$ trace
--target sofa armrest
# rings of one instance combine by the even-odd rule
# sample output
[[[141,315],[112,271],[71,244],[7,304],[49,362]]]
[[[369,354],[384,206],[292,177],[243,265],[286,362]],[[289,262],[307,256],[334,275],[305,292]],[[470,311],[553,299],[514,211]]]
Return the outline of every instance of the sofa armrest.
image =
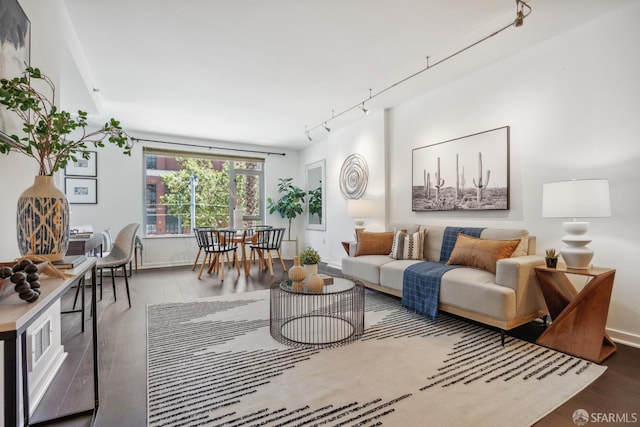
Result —
[[[544,255],[528,255],[517,257],[501,259],[497,262],[496,271],[496,284],[513,289],[516,294],[516,315],[522,315],[534,312],[538,310],[546,312],[546,306],[535,275],[534,266],[545,265]]]

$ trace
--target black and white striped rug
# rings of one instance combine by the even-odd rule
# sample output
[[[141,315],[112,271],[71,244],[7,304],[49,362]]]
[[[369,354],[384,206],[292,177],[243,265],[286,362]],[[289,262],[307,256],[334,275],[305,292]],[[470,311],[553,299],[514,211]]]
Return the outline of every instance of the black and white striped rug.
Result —
[[[605,371],[605,367],[509,337],[502,348],[498,332],[441,314],[436,322],[406,311],[397,298],[366,291],[365,335],[358,341],[341,347],[317,350],[286,347],[272,339],[269,332],[269,291],[257,291],[189,302],[149,305],[147,315],[148,388],[148,426],[374,426],[529,426],[587,386]]]

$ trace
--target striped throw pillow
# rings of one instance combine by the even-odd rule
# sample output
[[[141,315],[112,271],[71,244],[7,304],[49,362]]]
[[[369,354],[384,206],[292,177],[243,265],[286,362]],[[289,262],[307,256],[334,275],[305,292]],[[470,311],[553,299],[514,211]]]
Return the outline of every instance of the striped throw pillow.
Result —
[[[423,260],[423,251],[425,234],[425,230],[421,230],[411,234],[406,233],[405,231],[400,230],[395,232],[392,248],[390,255],[393,259],[401,260],[405,259],[412,260]]]

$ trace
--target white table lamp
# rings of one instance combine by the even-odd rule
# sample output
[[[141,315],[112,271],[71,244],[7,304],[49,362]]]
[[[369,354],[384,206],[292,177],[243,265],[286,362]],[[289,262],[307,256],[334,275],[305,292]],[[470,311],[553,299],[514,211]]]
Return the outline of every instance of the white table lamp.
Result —
[[[578,221],[578,218],[611,217],[611,210],[609,184],[608,179],[584,179],[547,183],[543,185],[542,216],[547,217],[573,218],[573,221],[562,222],[566,235],[561,239],[567,246],[559,251],[568,268],[573,269],[588,269],[594,253],[587,245],[592,241],[586,234],[590,222]]]
[[[356,234],[358,230],[364,230],[364,218],[372,216],[374,207],[373,200],[363,199],[349,199],[347,202],[347,213],[348,217],[354,218],[356,226],[355,225]]]

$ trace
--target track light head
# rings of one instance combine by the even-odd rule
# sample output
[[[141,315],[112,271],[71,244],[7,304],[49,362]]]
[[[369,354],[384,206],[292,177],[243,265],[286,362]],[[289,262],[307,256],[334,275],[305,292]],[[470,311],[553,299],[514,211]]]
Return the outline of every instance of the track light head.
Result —
[[[366,116],[367,115],[369,114],[369,110],[364,107],[364,103],[363,101],[362,106],[360,106],[360,108]]]
[[[522,11],[518,11],[517,16],[517,17],[514,24],[516,28],[517,27],[521,27],[523,25],[524,19],[524,15]]]
[[[323,126],[326,131],[329,132],[332,130],[328,127],[327,126],[326,121]]]
[[[307,131],[305,132],[306,136],[311,143],[312,139],[312,137],[311,139],[309,132]]]
[[[531,11],[531,7],[528,4],[521,0],[516,0],[517,9],[517,14],[516,19],[515,19],[513,24],[515,27],[519,27],[523,26],[524,21],[525,17],[529,15]],[[525,6],[528,10],[527,14],[524,13],[524,10]]]

